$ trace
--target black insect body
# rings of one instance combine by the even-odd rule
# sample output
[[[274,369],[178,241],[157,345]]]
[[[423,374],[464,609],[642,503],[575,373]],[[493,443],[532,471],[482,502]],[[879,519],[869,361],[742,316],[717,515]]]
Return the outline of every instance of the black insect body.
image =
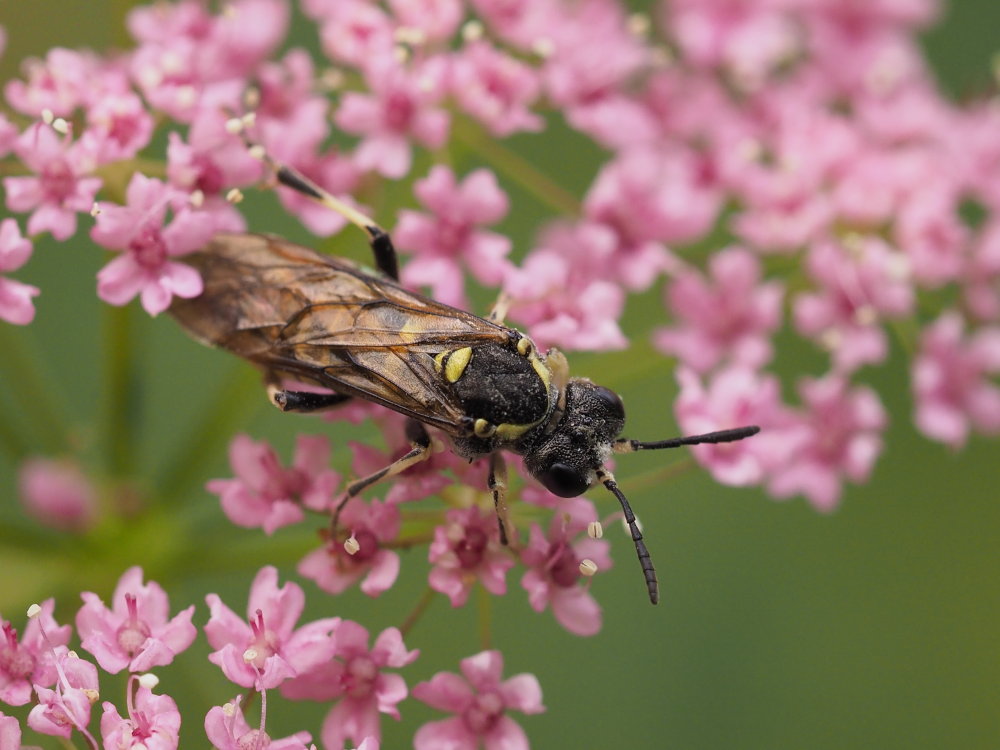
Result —
[[[612,454],[743,439],[759,431],[755,426],[651,443],[617,438],[626,423],[623,403],[615,393],[584,378],[569,377],[566,360],[559,351],[539,352],[529,337],[502,324],[506,305],[503,297],[485,319],[426,298],[399,286],[396,256],[389,236],[368,218],[324,192],[287,166],[273,164],[278,180],[339,212],[368,233],[380,276],[344,259],[327,256],[270,235],[220,234],[202,251],[185,257],[203,275],[204,291],[197,299],[177,299],[169,311],[193,337],[207,344],[225,348],[254,363],[266,373],[273,401],[285,411],[309,411],[328,408],[355,397],[378,403],[410,417],[406,431],[413,450],[383,469],[349,484],[340,506],[371,484],[394,475],[432,455],[431,443],[424,424],[441,430],[450,437],[454,452],[467,459],[490,457],[489,480],[505,544],[506,474],[502,451],[523,455],[528,472],[556,495],[574,498],[599,481],[619,499],[633,539],[653,604],[659,599],[654,567],[629,504],[604,464]],[[282,379],[310,382],[329,390],[328,394],[282,390]]]

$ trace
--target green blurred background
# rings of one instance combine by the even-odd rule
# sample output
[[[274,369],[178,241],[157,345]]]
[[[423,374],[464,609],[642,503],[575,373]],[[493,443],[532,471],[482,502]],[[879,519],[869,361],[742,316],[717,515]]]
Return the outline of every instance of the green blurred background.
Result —
[[[488,621],[493,644],[504,652],[507,675],[530,670],[541,680],[547,713],[521,720],[535,748],[991,748],[1000,747],[1000,485],[996,444],[976,438],[959,454],[921,438],[911,426],[907,355],[896,347],[886,368],[865,373],[862,379],[878,389],[892,417],[885,449],[870,483],[846,489],[840,510],[821,516],[800,500],[778,503],[757,492],[720,487],[698,470],[652,487],[646,479],[679,455],[642,454],[621,459],[617,473],[643,522],[662,583],[661,604],[649,606],[629,541],[610,530],[617,567],[594,583],[606,611],[599,636],[583,640],[565,633],[550,616],[531,613],[516,575],[509,578],[510,595],[492,602]],[[14,277],[41,286],[36,323],[24,330],[0,325],[0,420],[32,453],[73,449],[95,473],[130,472],[137,495],[157,486],[159,500],[129,521],[116,521],[83,540],[41,530],[25,518],[16,501],[13,457],[0,455],[0,614],[20,626],[27,604],[56,595],[60,622],[72,619],[81,589],[108,596],[123,568],[138,562],[168,589],[175,610],[197,601],[199,624],[208,617],[202,596],[213,590],[242,613],[251,576],[264,561],[280,561],[284,576],[314,540],[309,530],[290,529],[271,538],[230,527],[201,485],[206,478],[228,475],[223,436],[239,428],[271,441],[287,459],[296,430],[330,433],[338,468],[347,467],[346,432],[314,420],[284,416],[266,406],[255,375],[238,361],[188,341],[169,318],[149,320],[135,307],[109,311],[96,300],[94,274],[106,260],[82,232],[69,243],[40,242],[30,263]],[[645,342],[660,311],[657,292],[632,299],[623,326],[635,344],[628,352],[571,356],[573,369],[621,392],[631,410],[628,435],[650,440],[673,435],[671,365]],[[125,41],[120,18],[127,3],[96,0],[1,0],[0,17],[9,37],[0,77],[8,80],[22,57],[59,45],[103,50]],[[959,99],[987,90],[1000,13],[996,0],[957,0],[923,41],[944,88]],[[405,674],[411,685],[480,650],[482,622],[474,607],[455,611],[439,596],[406,640],[424,654]],[[331,599],[306,582],[311,618],[333,614],[357,620],[375,633],[404,619],[422,592],[427,569],[424,552],[404,553],[400,584],[376,601],[355,593]],[[161,689],[175,697],[187,718],[181,747],[206,747],[200,727],[202,712],[235,694],[216,669],[203,662],[208,647],[201,641],[170,669],[160,670]],[[581,139],[557,130],[550,138],[516,140],[516,146],[578,195],[593,175],[601,153]],[[318,707],[287,705],[274,696],[268,727],[274,737],[305,727],[318,734]],[[526,196],[512,189],[513,216],[502,226],[524,249],[546,213]],[[251,197],[251,228],[307,238],[267,195]],[[407,748],[417,725],[437,715],[407,700],[401,724],[385,719],[383,748]],[[778,364],[783,375],[822,373],[823,359],[789,338]],[[389,224],[406,189],[389,189],[378,214]],[[342,235],[331,246],[363,259],[364,245],[357,235]],[[105,680],[102,697],[122,706],[120,682]],[[614,499],[595,492],[602,514],[613,511]],[[457,161],[461,171],[479,164],[469,152]]]

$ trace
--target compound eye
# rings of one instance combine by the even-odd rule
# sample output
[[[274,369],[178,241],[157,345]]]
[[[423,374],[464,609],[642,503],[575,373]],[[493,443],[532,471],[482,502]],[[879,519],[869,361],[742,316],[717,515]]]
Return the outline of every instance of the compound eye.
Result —
[[[579,496],[589,488],[588,474],[565,463],[554,463],[545,470],[537,475],[538,480],[551,492],[558,496],[567,498]]]
[[[610,416],[614,417],[621,420],[625,420],[625,414],[623,402],[616,392],[601,386],[594,386],[594,396],[600,400],[607,410]]]

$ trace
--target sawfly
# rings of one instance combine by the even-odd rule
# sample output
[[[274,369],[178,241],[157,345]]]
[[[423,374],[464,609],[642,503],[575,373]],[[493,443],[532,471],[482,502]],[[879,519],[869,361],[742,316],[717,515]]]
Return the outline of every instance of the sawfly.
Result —
[[[760,431],[756,425],[650,443],[618,437],[625,424],[625,409],[618,394],[583,377],[570,377],[565,357],[556,350],[541,353],[529,337],[503,323],[507,303],[502,296],[486,319],[438,302],[400,286],[397,257],[390,238],[373,220],[326,192],[287,165],[275,163],[258,151],[273,169],[277,181],[337,211],[367,233],[378,274],[348,260],[324,255],[269,234],[218,234],[206,248],[183,258],[201,273],[205,291],[195,299],[176,299],[169,311],[194,338],[244,357],[265,372],[271,400],[284,411],[308,412],[332,407],[354,398],[372,401],[409,417],[406,430],[412,450],[383,469],[349,484],[337,510],[371,484],[396,475],[432,455],[427,425],[448,434],[454,453],[468,460],[489,457],[489,485],[497,512],[501,541],[506,544],[506,468],[501,451],[522,455],[528,473],[558,497],[576,497],[599,482],[617,498],[631,533],[652,604],[660,598],[654,566],[629,503],[605,464],[612,454],[741,440]],[[284,389],[285,379],[322,386],[324,393]]]

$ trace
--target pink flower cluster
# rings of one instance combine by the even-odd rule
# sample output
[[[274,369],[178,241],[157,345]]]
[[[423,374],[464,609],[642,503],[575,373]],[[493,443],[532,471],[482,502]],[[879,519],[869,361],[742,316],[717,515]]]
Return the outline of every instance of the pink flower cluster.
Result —
[[[381,714],[400,720],[398,705],[410,694],[403,676],[391,671],[412,665],[420,652],[406,649],[399,629],[386,628],[369,648],[369,633],[357,623],[335,617],[297,625],[306,600],[302,589],[292,582],[279,587],[275,568],[261,568],[251,587],[245,621],[213,594],[206,597],[211,615],[203,630],[214,651],[209,657],[234,684],[260,693],[260,721],[253,727],[241,706],[245,695],[209,710],[203,724],[212,746],[224,750],[308,750],[312,735],[304,730],[282,739],[271,739],[266,731],[267,691],[276,688],[288,699],[332,703],[320,733],[325,749],[350,746],[378,750]],[[30,621],[21,637],[11,623],[0,618],[0,701],[15,708],[33,702],[26,724],[35,733],[69,738],[78,733],[89,748],[99,747],[90,729],[92,707],[101,698],[98,666],[107,674],[129,671],[125,716],[111,701],[104,701],[99,727],[103,747],[177,749],[182,720],[172,697],[152,692],[158,681],[148,670],[165,668],[196,639],[193,605],[170,618],[168,596],[156,582],[144,583],[140,567],[127,570],[117,584],[110,609],[93,593],[85,592],[75,621],[82,648],[94,656],[97,666],[68,649],[73,629],[53,620],[53,599],[29,610]],[[490,746],[528,747],[524,732],[507,712],[538,713],[544,710],[538,680],[526,673],[502,681],[502,658],[498,652],[487,651],[462,661],[463,678],[444,672],[414,686],[413,697],[438,709],[455,713],[456,718],[428,723],[416,733],[415,747],[435,747],[438,740],[449,737],[456,747],[475,748],[480,741]],[[0,744],[5,750],[21,748],[22,727],[17,718],[0,713]]]

